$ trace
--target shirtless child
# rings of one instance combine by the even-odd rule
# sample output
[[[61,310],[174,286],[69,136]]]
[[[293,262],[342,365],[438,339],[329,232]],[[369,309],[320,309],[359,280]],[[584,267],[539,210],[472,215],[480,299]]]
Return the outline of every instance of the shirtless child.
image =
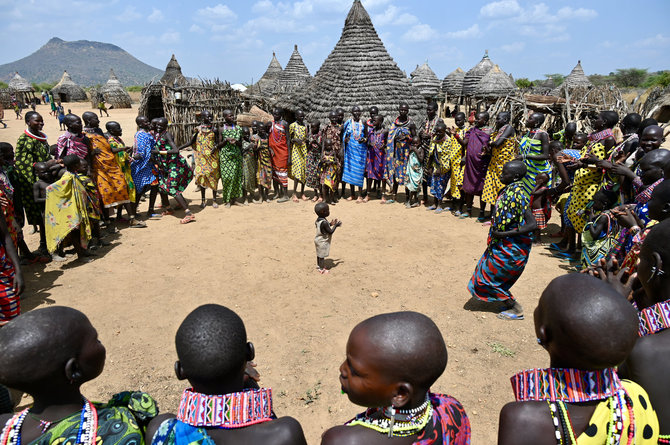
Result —
[[[326,218],[330,215],[329,206],[326,202],[320,202],[315,205],[314,210],[318,217],[315,222],[316,228],[316,235],[314,240],[317,254],[317,271],[322,274],[328,274],[329,270],[325,268],[325,258],[329,255],[332,236],[337,227],[341,226],[342,222],[337,219],[333,219],[329,223]]]

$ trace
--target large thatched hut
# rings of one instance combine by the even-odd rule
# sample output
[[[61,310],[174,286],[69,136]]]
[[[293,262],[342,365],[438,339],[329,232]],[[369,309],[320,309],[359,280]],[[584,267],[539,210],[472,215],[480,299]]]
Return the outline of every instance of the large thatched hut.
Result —
[[[490,60],[487,49],[481,61],[467,72],[464,77],[463,84],[463,96],[471,97],[476,94],[477,87],[480,81],[494,66],[493,62]]]
[[[110,76],[106,84],[100,88],[99,92],[106,103],[110,104],[114,108],[131,108],[132,101],[130,96],[116,76],[112,68],[110,71]],[[93,93],[91,93],[92,97]]]
[[[477,97],[487,99],[496,98],[507,95],[516,89],[516,86],[512,78],[500,69],[498,65],[495,65],[480,81],[477,87],[475,94]]]
[[[410,75],[411,82],[413,87],[418,90],[423,97],[428,100],[435,100],[440,90],[440,82],[437,76],[426,61],[425,63],[415,69]]]
[[[459,66],[457,69],[453,71],[444,78],[441,85],[441,92],[447,96],[456,97],[462,96],[463,85],[465,73]]]
[[[289,97],[283,96],[278,100],[279,105],[292,110],[301,109],[305,111],[310,119],[315,118],[326,122],[328,113],[337,106],[347,110],[356,105],[366,108],[374,105],[379,107],[380,113],[386,117],[387,121],[396,118],[399,103],[406,102],[414,119],[419,119],[425,115],[425,102],[414,88],[388,53],[377,33],[367,12],[359,0],[355,0],[346,18],[340,39],[307,87]]]
[[[261,78],[250,89],[252,93],[267,96],[271,96],[274,90],[276,81],[278,80],[283,70],[282,66],[277,59],[274,52],[270,63],[267,69]]]
[[[85,101],[87,98],[86,92],[78,85],[74,82],[68,73],[65,70],[59,83],[52,88],[54,99],[63,102]]]
[[[28,103],[35,98],[35,91],[31,84],[16,71],[15,74],[8,84],[8,88],[11,93],[15,95],[16,99],[24,103]]]
[[[274,94],[289,93],[302,87],[311,79],[311,75],[302,58],[298,50],[298,46],[294,45],[294,50],[286,66],[280,74],[275,83],[273,90]]]

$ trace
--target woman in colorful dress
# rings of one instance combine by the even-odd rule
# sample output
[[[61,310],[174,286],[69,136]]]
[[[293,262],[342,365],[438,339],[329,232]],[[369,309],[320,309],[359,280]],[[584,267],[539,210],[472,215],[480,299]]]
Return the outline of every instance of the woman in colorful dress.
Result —
[[[352,118],[348,120],[344,127],[342,136],[344,143],[344,158],[342,176],[342,181],[350,185],[351,195],[347,200],[350,201],[356,199],[356,194],[355,187],[358,187],[360,194],[356,202],[363,202],[363,190],[367,153],[367,127],[364,120],[361,117],[361,110],[359,106],[352,107]]]
[[[268,194],[270,189],[272,186],[272,176],[273,172],[272,165],[272,151],[269,145],[269,127],[272,123],[264,124],[260,123],[258,127],[258,136],[256,148],[255,147],[257,162],[257,181],[260,197],[260,203],[265,202],[269,200]]]
[[[224,123],[220,130],[221,137],[221,141],[219,145],[219,161],[222,186],[222,196],[226,209],[236,204],[236,199],[242,197],[243,193],[242,151],[242,129],[235,124],[235,118],[231,110],[223,110]]]
[[[289,125],[283,118],[283,110],[276,107],[273,111],[273,120],[269,135],[269,144],[272,154],[273,177],[275,188],[278,198],[277,202],[282,203],[289,200],[287,191],[288,185],[288,176],[289,148],[291,145],[290,135],[288,131]]]
[[[383,116],[377,114],[371,119],[373,124],[368,126],[368,136],[367,141],[368,149],[366,167],[366,176],[367,180],[365,197],[363,201],[368,203],[373,185],[377,183],[381,182],[381,189],[378,190],[382,195],[382,200],[385,201],[383,194],[385,190],[386,184],[383,180],[385,163],[385,153],[388,135],[388,130],[383,127]]]
[[[464,165],[462,161],[465,153],[465,135],[469,129],[466,126],[466,117],[464,112],[457,112],[454,116],[455,126],[449,131],[455,142],[457,144],[451,152],[450,165],[452,170],[449,187],[449,193],[452,199],[452,205],[444,210],[452,210],[455,216],[460,216],[463,204],[462,195],[462,189],[464,178]]]
[[[25,121],[28,127],[17,141],[15,152],[15,168],[17,183],[13,185],[19,194],[20,200],[25,212],[28,224],[39,226],[40,239],[39,252],[46,254],[46,240],[44,228],[44,219],[39,205],[33,199],[33,184],[38,181],[33,169],[33,165],[38,162],[45,162],[50,159],[49,145],[47,141],[47,137],[42,131],[44,124],[42,116],[35,112],[26,112]]]
[[[307,132],[307,128],[304,122],[304,112],[298,109],[295,113],[296,121],[290,124],[289,129],[289,133],[291,141],[290,154],[289,177],[294,180],[294,189],[292,198],[293,202],[299,202],[299,198],[305,201],[309,199],[305,196],[306,170],[307,142],[306,143]],[[297,193],[298,184],[301,184],[301,192]]]
[[[417,136],[416,124],[409,118],[409,106],[404,103],[399,106],[399,116],[397,117],[389,130],[387,141],[385,179],[392,188],[392,198],[384,202],[393,203],[397,200],[397,195],[398,187],[405,184],[405,178],[407,162],[409,155],[410,145],[413,138]],[[406,196],[409,196],[409,191],[406,189]]]
[[[311,122],[309,129],[309,138],[307,146],[306,167],[306,187],[312,188],[315,193],[312,201],[315,202],[319,199],[321,192],[319,164],[321,158],[322,144],[322,137],[320,129],[320,123],[317,119]]]
[[[606,111],[600,113],[593,123],[594,132],[589,135],[589,141],[580,152],[580,158],[574,178],[573,187],[571,191],[570,202],[566,210],[566,214],[576,233],[582,233],[585,225],[588,221],[584,210],[587,204],[591,202],[595,194],[601,187],[603,175],[603,170],[595,165],[605,159],[608,153],[617,144],[611,129],[618,123],[618,114],[613,111]]]
[[[502,169],[505,164],[514,159],[517,154],[517,144],[514,128],[509,124],[511,116],[509,112],[502,112],[497,115],[495,131],[491,136],[489,147],[491,158],[484,182],[484,188],[482,194],[482,201],[493,207],[500,192],[504,187],[501,181]]]
[[[180,150],[190,146],[194,147],[195,168],[194,170],[195,182],[199,186],[201,194],[201,208],[206,208],[206,189],[212,190],[212,208],[219,208],[216,200],[218,183],[220,178],[219,157],[217,146],[217,141],[219,137],[219,132],[218,128],[212,125],[213,116],[208,110],[204,110],[201,115],[202,125],[198,126],[195,133],[189,142],[181,147]]]
[[[179,149],[175,143],[171,134],[167,129],[168,123],[166,118],[159,118],[156,122],[156,143],[153,153],[156,159],[158,170],[158,174],[159,190],[169,196],[173,196],[179,205],[185,211],[185,217],[179,221],[182,225],[195,221],[195,217],[190,210],[186,201],[182,194],[193,178],[193,173],[185,159],[179,153]],[[167,208],[163,211],[163,215],[171,215],[173,211]]]
[[[255,147],[257,144],[257,136],[255,133],[258,126],[257,120],[252,122],[251,130],[247,129],[243,130],[242,162],[243,180],[243,201],[248,203],[257,202],[255,199],[255,193],[257,186],[257,162],[255,154]]]
[[[523,181],[524,189],[529,197],[535,188],[536,182],[536,178],[539,173],[546,173],[549,177],[548,188],[552,183],[551,177],[552,169],[550,162],[549,145],[549,137],[548,133],[540,129],[545,120],[545,114],[538,112],[534,112],[528,118],[526,126],[529,130],[519,143],[519,149],[520,155],[516,159],[522,159],[527,168],[527,174]]]

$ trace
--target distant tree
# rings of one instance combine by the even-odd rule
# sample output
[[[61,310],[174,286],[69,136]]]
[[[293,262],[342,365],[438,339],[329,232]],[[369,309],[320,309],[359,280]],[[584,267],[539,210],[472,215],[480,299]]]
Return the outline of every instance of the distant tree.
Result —
[[[647,88],[657,86],[663,87],[664,88],[670,85],[670,71],[661,71],[649,75],[645,81],[642,86]]]
[[[617,69],[616,73],[613,73],[614,82],[617,86],[622,87],[637,87],[641,86],[647,77],[648,73],[647,69],[635,68],[629,68],[627,69]]]
[[[515,82],[516,86],[520,89],[526,89],[531,87],[534,86],[533,82],[531,81],[527,78],[519,78],[515,80]]]
[[[565,78],[565,76],[561,74],[557,73],[553,73],[555,74],[545,74],[546,79],[552,79],[554,82],[556,86],[560,86],[563,82]]]
[[[615,83],[615,82],[613,74],[608,75],[594,74],[593,75],[589,75],[588,78],[591,83],[596,86],[602,86],[607,84],[611,84]]]
[[[50,83],[45,82],[41,83],[32,83],[33,88],[38,92],[51,90],[56,84],[54,83]]]
[[[141,92],[144,87],[140,85],[132,85],[134,86],[130,86],[126,87],[126,91],[131,92]]]
[[[0,82],[0,89],[3,89],[8,88],[8,84],[4,82]]]

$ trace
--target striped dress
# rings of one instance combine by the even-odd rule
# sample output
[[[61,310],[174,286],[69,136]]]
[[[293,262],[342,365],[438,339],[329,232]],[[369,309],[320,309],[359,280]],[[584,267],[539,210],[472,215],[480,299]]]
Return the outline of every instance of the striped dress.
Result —
[[[342,181],[349,184],[360,187],[363,186],[367,155],[367,144],[363,140],[365,137],[365,123],[361,120],[355,121],[351,118],[344,127],[343,139],[349,138],[344,151],[344,162],[342,176]]]
[[[526,193],[529,197],[535,188],[537,175],[541,173],[546,173],[550,176],[547,186],[551,186],[551,177],[552,169],[549,160],[537,160],[527,159],[527,156],[538,156],[542,155],[542,141],[532,136],[537,136],[541,131],[531,132],[526,134],[521,140],[519,146],[519,151],[524,159],[523,161],[527,168],[527,172],[522,182]]]

